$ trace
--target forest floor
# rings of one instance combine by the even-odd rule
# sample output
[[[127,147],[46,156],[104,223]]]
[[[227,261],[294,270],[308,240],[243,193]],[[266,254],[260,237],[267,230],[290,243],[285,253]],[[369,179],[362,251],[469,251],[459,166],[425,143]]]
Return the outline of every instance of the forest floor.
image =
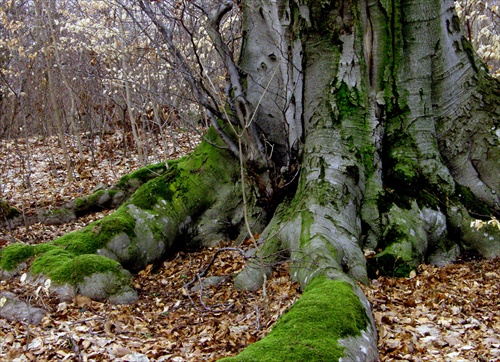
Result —
[[[44,308],[48,313],[38,326],[0,318],[0,361],[212,361],[236,353],[268,333],[274,323],[300,296],[298,285],[290,280],[286,264],[278,265],[266,287],[266,298],[261,290],[257,292],[234,291],[231,285],[231,277],[243,267],[244,261],[239,252],[226,251],[218,255],[206,276],[227,276],[220,284],[193,291],[185,286],[213,260],[217,248],[177,253],[157,267],[150,266],[132,278],[140,300],[133,305],[119,306],[92,301],[80,295],[70,302],[60,302],[54,294],[24,280],[22,271],[15,278],[0,281],[0,292],[9,291],[31,306]],[[500,361],[500,259],[486,261],[472,259],[440,268],[423,264],[408,278],[381,277],[362,287],[372,305],[379,334],[379,348],[382,361]],[[0,196],[28,215],[39,208],[59,206],[72,199],[88,194],[101,183],[110,186],[122,176],[140,167],[136,154],[129,149],[124,153],[121,133],[88,140],[82,160],[75,163],[74,181],[68,183],[62,152],[55,139],[34,138],[27,140],[0,141]],[[76,230],[110,213],[106,211],[93,214],[66,225],[47,225],[37,224],[0,231],[0,247],[14,242],[38,243],[54,239],[70,231]],[[200,141],[199,135],[173,132],[166,145],[167,149],[157,146],[160,142],[150,145],[148,163],[181,157]],[[75,144],[70,146],[71,158],[76,161],[79,155]]]

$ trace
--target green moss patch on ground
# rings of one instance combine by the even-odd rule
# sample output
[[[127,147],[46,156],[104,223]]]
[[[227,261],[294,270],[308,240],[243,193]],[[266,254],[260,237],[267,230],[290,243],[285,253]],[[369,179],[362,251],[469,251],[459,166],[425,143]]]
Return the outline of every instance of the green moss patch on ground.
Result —
[[[31,266],[31,271],[36,274],[42,273],[56,282],[61,284],[66,283],[73,285],[82,281],[87,276],[97,273],[113,272],[117,273],[122,269],[118,262],[102,256],[93,254],[89,254],[77,256],[63,249],[53,249],[36,259]]]
[[[281,317],[271,332],[264,339],[249,346],[237,356],[220,360],[225,362],[234,361],[248,362],[253,361],[271,361],[275,362],[284,361],[326,361],[330,362],[339,360],[343,355],[344,348],[339,344],[339,339],[359,335],[369,322],[365,310],[358,297],[353,291],[352,286],[346,282],[340,281],[335,281],[323,276],[318,276],[308,286],[301,297],[285,315]]]
[[[6,247],[0,251],[0,266],[3,270],[10,271],[15,269],[18,265],[20,263],[30,258],[35,255],[35,248],[31,245],[16,243],[17,244],[12,244]]]

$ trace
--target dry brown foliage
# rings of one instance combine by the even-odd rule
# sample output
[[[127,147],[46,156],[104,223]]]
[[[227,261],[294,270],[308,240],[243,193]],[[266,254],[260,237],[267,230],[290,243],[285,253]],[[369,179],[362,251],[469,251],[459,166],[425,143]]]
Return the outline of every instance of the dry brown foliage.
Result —
[[[118,306],[96,302],[80,296],[67,303],[58,301],[54,295],[36,291],[37,287],[20,281],[20,277],[0,282],[0,291],[10,291],[31,305],[45,308],[49,313],[39,326],[0,319],[0,360],[15,361],[154,361],[208,361],[234,354],[265,335],[276,321],[299,296],[298,285],[290,281],[286,264],[277,266],[267,285],[268,301],[263,300],[261,291],[253,293],[232,290],[231,276],[243,267],[244,261],[239,251],[225,251],[217,256],[206,277],[229,276],[218,285],[204,287],[200,292],[185,287],[210,261],[215,253],[216,248],[177,253],[160,265],[148,267],[133,278],[133,282],[139,293],[139,302],[128,306]],[[382,361],[500,361],[500,276],[500,260],[486,261],[472,260],[442,268],[422,265],[412,278],[380,278],[362,287],[372,304],[379,333],[379,345]],[[109,134],[106,139],[94,141],[94,156],[85,155],[87,161],[79,163],[77,176],[72,184],[65,181],[63,161],[60,148],[40,139],[1,141],[0,148],[0,195],[28,214],[37,208],[63,204],[73,198],[88,194],[100,181],[110,186],[121,176],[139,167],[134,155],[124,158],[119,155],[121,137]],[[67,225],[51,226],[37,224],[12,230],[0,230],[1,246],[16,241],[37,243],[53,239],[69,231],[76,230],[109,212],[92,214]],[[193,135],[178,134],[175,151],[157,149],[154,154],[177,157],[188,152],[200,139]],[[27,162],[29,144],[30,168]],[[267,303],[268,314],[263,313]]]

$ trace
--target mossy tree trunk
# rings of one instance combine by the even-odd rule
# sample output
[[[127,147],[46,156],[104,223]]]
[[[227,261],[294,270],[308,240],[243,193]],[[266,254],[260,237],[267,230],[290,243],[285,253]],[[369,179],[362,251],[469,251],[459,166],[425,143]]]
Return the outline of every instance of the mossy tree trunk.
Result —
[[[290,253],[293,276],[306,286],[319,275],[348,282],[356,289],[355,281],[365,282],[369,276],[382,274],[405,276],[423,262],[442,264],[454,261],[461,253],[469,251],[488,257],[500,256],[500,233],[493,225],[478,232],[469,226],[473,218],[489,219],[499,213],[500,170],[499,81],[491,79],[460,31],[453,1],[392,1],[291,2],[246,1],[245,41],[242,66],[249,79],[249,98],[256,102],[264,88],[257,80],[275,78],[269,89],[269,95],[259,109],[259,125],[287,156],[280,161],[300,159],[300,174],[296,193],[282,203],[260,238],[262,256],[270,265],[280,249]],[[346,339],[344,353],[347,360],[373,360],[377,337],[369,322],[361,331]],[[248,266],[234,281],[238,287],[259,288],[264,279],[259,265],[255,263]],[[243,360],[263,360],[260,342],[245,352]],[[276,119],[283,123],[281,129],[290,130],[285,136],[276,131]],[[290,110],[300,110],[302,128],[295,127],[298,115]],[[307,360],[322,360],[319,353]],[[307,340],[301,346],[307,349]]]
[[[465,252],[474,252],[486,257],[500,256],[500,233],[491,225],[478,232],[470,227],[471,218],[488,219],[499,214],[500,170],[500,84],[489,76],[461,33],[451,0],[309,1],[242,1],[244,38],[238,74],[228,58],[224,60],[237,102],[235,112],[242,127],[249,118],[248,109],[256,113],[241,149],[250,151],[241,156],[246,173],[241,181],[236,137],[228,141],[227,125],[211,122],[226,141],[227,150],[213,147],[214,135],[187,158],[171,164],[166,173],[144,185],[113,216],[43,247],[3,251],[1,262],[4,269],[27,257],[38,256],[32,266],[51,277],[68,276],[68,269],[57,269],[51,258],[62,255],[68,263],[94,252],[121,264],[104,263],[89,276],[123,268],[137,270],[160,258],[173,246],[183,245],[186,239],[201,244],[221,238],[240,239],[246,235],[244,211],[248,207],[252,232],[262,232],[257,257],[235,280],[236,287],[257,289],[265,282],[265,268],[271,267],[277,255],[287,254],[292,263],[292,275],[306,289],[302,298],[276,327],[269,337],[253,345],[235,359],[244,361],[287,360],[294,355],[306,360],[377,360],[376,332],[368,303],[357,284],[379,274],[405,275],[423,262],[450,263]],[[230,6],[225,2],[210,19],[219,22]],[[72,274],[70,282],[85,290],[84,276]],[[246,187],[247,205],[242,205],[242,181]],[[149,15],[155,17],[151,3],[142,3]],[[108,282],[108,295],[118,295]],[[215,25],[208,28],[218,42]],[[217,115],[217,107],[209,107],[209,114]],[[183,73],[188,75],[187,64],[181,63]],[[114,280],[123,283],[122,273]],[[167,27],[162,28],[169,42]],[[192,78],[187,83],[197,86]]]

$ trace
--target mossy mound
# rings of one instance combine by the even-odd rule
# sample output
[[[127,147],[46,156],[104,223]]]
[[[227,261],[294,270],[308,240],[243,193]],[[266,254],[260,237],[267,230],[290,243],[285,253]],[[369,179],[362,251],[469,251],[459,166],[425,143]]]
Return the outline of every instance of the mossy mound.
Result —
[[[35,274],[42,273],[55,282],[61,284],[67,283],[74,285],[84,280],[85,277],[96,273],[112,272],[120,269],[120,264],[113,260],[99,255],[91,254],[80,255],[76,256],[65,249],[55,248],[37,258],[33,263],[30,270]]]
[[[36,254],[36,250],[35,246],[18,243],[12,244],[4,248],[0,252],[0,268],[7,271],[11,271],[15,269],[18,265],[20,263],[32,257]]]
[[[91,254],[96,253],[99,249],[104,247],[113,237],[124,232],[130,236],[135,236],[134,232],[135,220],[122,207],[116,212],[101,220],[96,221],[81,230],[67,234],[55,240],[54,245],[60,246],[78,255],[85,254]]]
[[[315,278],[308,286],[301,297],[285,315],[280,318],[271,332],[262,340],[251,345],[238,355],[220,360],[226,362],[232,361],[257,362],[270,361],[274,362],[285,361],[326,361],[330,362],[337,361],[344,356],[344,347],[339,343],[341,339],[359,335],[369,325],[369,319],[358,297],[354,292],[352,286],[346,282],[333,280],[321,276]]]
[[[56,245],[52,243],[35,245],[29,245],[17,243],[8,246],[1,251],[0,258],[0,267],[4,270],[10,271],[16,268],[18,264],[31,258],[36,257],[31,266],[31,271],[35,274],[42,273],[57,283],[61,284],[66,283],[74,284],[77,282],[82,281],[85,276],[98,272],[115,271],[119,269],[120,265],[118,262],[102,256],[93,254],[81,254]]]
[[[123,269],[118,262],[100,255],[90,254],[78,254],[65,249],[52,243],[35,245],[13,244],[3,249],[0,256],[0,265],[3,270],[13,270],[23,261],[36,257],[30,268],[31,273],[35,275],[43,275],[43,279],[50,277],[57,289],[65,290],[74,290],[69,294],[81,293],[95,300],[109,300],[116,303],[131,303],[137,300],[137,295],[130,285],[130,273]],[[65,288],[57,288],[64,285]]]

